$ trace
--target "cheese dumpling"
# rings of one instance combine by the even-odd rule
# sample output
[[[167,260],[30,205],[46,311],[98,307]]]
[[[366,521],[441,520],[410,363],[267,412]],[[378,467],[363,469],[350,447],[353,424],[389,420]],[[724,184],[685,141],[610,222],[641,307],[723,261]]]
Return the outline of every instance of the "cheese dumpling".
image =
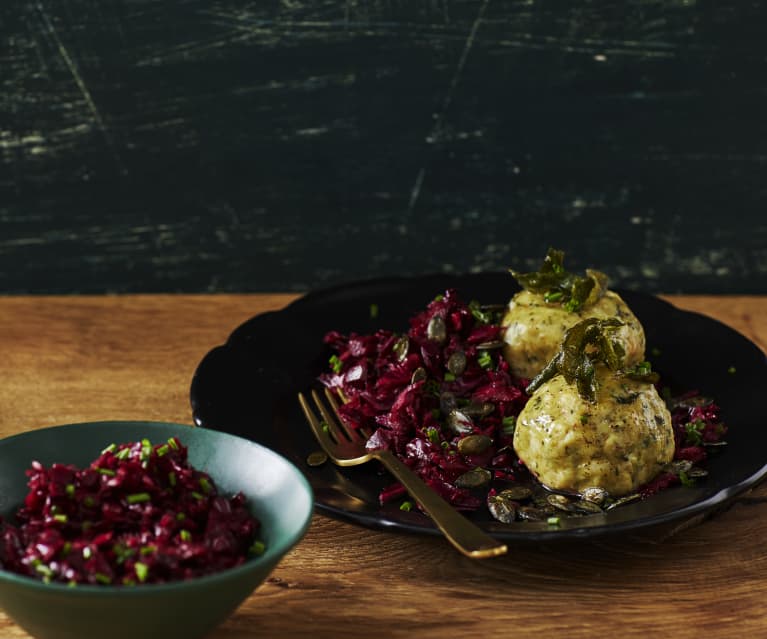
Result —
[[[588,487],[600,487],[613,496],[626,495],[652,479],[672,460],[675,448],[670,413],[653,385],[612,372],[606,366],[598,365],[595,372],[596,397],[594,402],[583,399],[574,384],[569,384],[562,375],[557,375],[537,388],[518,417],[513,442],[516,453],[532,473],[547,487],[558,490],[579,492]]]
[[[630,366],[644,360],[645,336],[641,324],[620,296],[608,288],[608,277],[597,270],[586,269],[584,276],[572,273],[563,268],[564,252],[550,248],[539,271],[527,273],[511,272],[523,290],[513,296],[501,321],[504,357],[517,377],[530,378],[536,376],[556,353],[567,330],[587,318],[620,320],[621,325],[614,336],[623,351],[625,365]]]
[[[607,291],[595,302],[576,311],[567,310],[561,303],[544,301],[544,295],[523,289],[513,297],[501,322],[504,345],[503,354],[515,375],[524,378],[531,378],[538,374],[557,351],[566,330],[588,317],[603,319],[617,318],[624,324],[616,330],[615,336],[625,351],[625,363],[629,366],[642,361],[645,355],[645,336],[642,325],[619,295],[612,291]]]

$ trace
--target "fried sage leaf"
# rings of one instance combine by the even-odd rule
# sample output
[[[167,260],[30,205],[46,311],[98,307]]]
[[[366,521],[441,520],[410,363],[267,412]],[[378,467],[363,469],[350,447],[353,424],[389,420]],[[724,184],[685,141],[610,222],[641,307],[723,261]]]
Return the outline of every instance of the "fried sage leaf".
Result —
[[[564,251],[549,248],[543,263],[539,271],[523,273],[510,269],[510,273],[525,290],[542,295],[545,301],[552,303],[559,303],[566,309],[570,311],[577,311],[596,303],[606,292],[608,284],[608,278],[604,273],[591,269],[586,269],[585,277],[567,271],[564,266]]]
[[[591,403],[596,401],[597,383],[595,373],[595,363],[602,362],[611,370],[615,371],[621,368],[625,352],[620,343],[610,337],[612,332],[623,324],[620,320],[613,318],[606,319],[588,318],[573,326],[565,332],[561,348],[538,375],[532,379],[526,390],[530,395],[546,382],[558,374],[562,375],[569,384],[575,383],[580,396]]]

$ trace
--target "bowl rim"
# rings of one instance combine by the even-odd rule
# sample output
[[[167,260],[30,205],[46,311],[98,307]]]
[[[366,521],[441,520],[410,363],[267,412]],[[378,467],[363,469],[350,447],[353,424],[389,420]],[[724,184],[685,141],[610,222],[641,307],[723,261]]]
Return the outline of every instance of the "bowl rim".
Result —
[[[268,447],[248,439],[220,431],[185,423],[147,420],[104,420],[79,422],[42,427],[14,434],[0,439],[0,449],[13,440],[23,439],[40,436],[47,432],[75,428],[94,429],[106,425],[119,428],[130,426],[162,427],[171,430],[181,428],[206,432],[218,439],[230,439],[257,449],[288,467],[303,491],[309,506],[299,527],[289,535],[280,538],[266,547],[262,555],[248,558],[242,564],[200,577],[157,584],[142,584],[135,586],[78,584],[74,587],[60,582],[45,582],[0,568],[0,581],[37,591],[86,594],[90,597],[95,596],[112,597],[118,594],[122,597],[136,597],[151,596],[180,589],[189,590],[212,587],[230,581],[255,570],[264,564],[269,565],[278,563],[281,558],[304,537],[310,526],[314,510],[313,490],[305,476],[291,461]]]

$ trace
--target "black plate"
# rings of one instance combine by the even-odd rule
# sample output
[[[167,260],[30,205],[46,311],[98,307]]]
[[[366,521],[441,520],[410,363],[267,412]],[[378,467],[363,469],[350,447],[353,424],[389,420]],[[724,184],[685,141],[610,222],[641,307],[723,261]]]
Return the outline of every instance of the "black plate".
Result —
[[[296,401],[297,393],[316,384],[316,375],[327,366],[328,353],[321,340],[328,330],[365,333],[382,327],[404,332],[410,317],[446,288],[455,288],[466,302],[475,299],[483,303],[505,303],[518,288],[506,272],[455,276],[439,275],[366,281],[310,293],[280,311],[260,314],[235,329],[226,343],[211,350],[200,363],[191,383],[191,402],[196,424],[246,437],[271,448],[293,461],[306,475],[315,492],[316,508],[323,513],[373,527],[436,534],[437,530],[423,513],[400,511],[396,504],[380,507],[376,498],[381,488],[392,481],[373,464],[343,470],[328,463],[320,468],[309,467],[304,460],[318,448]],[[494,536],[508,540],[535,540],[585,537],[676,522],[722,506],[734,496],[757,483],[767,472],[767,421],[763,404],[767,383],[767,361],[763,352],[745,337],[721,323],[700,314],[682,311],[655,297],[629,291],[618,291],[643,323],[654,367],[674,391],[696,389],[715,398],[730,429],[727,447],[708,461],[709,476],[692,487],[675,487],[646,500],[598,515],[564,520],[558,530],[543,523],[523,522],[507,525],[495,522],[484,509],[468,515]],[[378,309],[377,317],[371,317],[371,304]]]

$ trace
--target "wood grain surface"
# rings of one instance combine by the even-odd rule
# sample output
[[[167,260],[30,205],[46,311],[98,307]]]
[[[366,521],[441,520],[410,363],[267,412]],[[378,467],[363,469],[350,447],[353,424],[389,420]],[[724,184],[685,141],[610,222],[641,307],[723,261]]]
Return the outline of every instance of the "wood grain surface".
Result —
[[[508,556],[478,562],[460,556],[441,538],[375,531],[316,515],[305,540],[286,557],[269,578],[210,638],[241,639],[253,637],[429,637],[546,637],[591,638],[598,635],[635,638],[652,636],[733,638],[767,636],[767,614],[763,604],[767,589],[767,546],[763,543],[767,518],[767,488],[760,487],[742,496],[725,512],[658,535],[633,535],[588,542],[512,547]],[[4,352],[0,362],[0,437],[55,424],[93,420],[142,419],[192,423],[187,389],[196,365],[209,348],[225,340],[232,329],[255,314],[285,306],[292,294],[195,296],[165,295],[70,297],[0,297],[0,330]],[[767,351],[767,297],[678,297],[667,298],[679,307],[701,312],[726,322]],[[20,639],[28,636],[0,611],[0,639]]]
[[[621,287],[664,293],[767,293],[767,191],[763,187],[767,156],[766,4],[739,0],[534,0],[184,0],[3,0],[0,13],[0,293],[88,293],[300,291],[364,277],[529,268],[538,264],[549,244],[567,250],[575,266],[598,265]]]

